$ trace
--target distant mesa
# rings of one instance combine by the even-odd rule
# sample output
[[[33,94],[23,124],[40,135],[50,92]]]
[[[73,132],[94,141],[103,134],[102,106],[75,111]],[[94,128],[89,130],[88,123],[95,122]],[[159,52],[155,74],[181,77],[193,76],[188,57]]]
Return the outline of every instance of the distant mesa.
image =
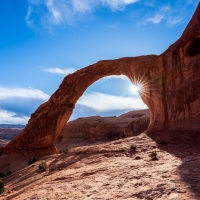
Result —
[[[15,137],[21,133],[25,126],[25,125],[8,124],[0,124],[0,146],[5,146],[9,141],[14,139]]]
[[[22,129],[27,125],[15,124],[0,124],[0,128],[22,128]]]
[[[41,104],[36,111],[32,114],[28,124],[22,132],[3,149],[3,154],[33,154],[40,155],[56,153],[56,148],[54,143],[62,131],[66,123],[69,119],[78,100],[89,86],[101,78],[111,75],[125,75],[135,84],[139,84],[143,87],[140,93],[141,98],[148,107],[150,111],[150,121],[147,132],[164,131],[175,131],[200,132],[200,54],[199,45],[200,43],[200,2],[192,18],[180,38],[163,53],[160,55],[151,55],[135,57],[127,57],[114,60],[104,60],[79,70],[65,77],[63,81],[59,87],[46,103]]]

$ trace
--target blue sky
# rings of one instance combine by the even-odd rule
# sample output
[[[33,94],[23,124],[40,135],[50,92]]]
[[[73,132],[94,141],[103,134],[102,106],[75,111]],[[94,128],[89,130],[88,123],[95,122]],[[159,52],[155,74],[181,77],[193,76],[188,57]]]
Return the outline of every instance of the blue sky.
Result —
[[[146,0],[14,0],[0,0],[0,123],[17,123],[26,124],[31,113],[35,111],[40,104],[48,100],[51,95],[57,89],[65,75],[79,69],[103,59],[114,59],[127,56],[135,56],[151,54],[160,54],[179,38],[194,12],[199,1],[197,0],[179,0],[175,1],[171,0],[167,1],[155,0],[150,1]],[[84,116],[93,115],[117,115],[130,110],[146,108],[139,96],[132,86],[129,80],[122,76],[105,78],[98,81],[88,88],[77,104],[71,119]]]

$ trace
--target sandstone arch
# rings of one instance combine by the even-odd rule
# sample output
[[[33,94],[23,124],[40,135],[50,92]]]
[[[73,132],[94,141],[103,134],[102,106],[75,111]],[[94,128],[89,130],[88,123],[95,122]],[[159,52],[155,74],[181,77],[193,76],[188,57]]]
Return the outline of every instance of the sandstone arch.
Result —
[[[50,98],[47,102],[39,106],[37,110],[32,114],[28,124],[21,134],[8,144],[3,151],[4,154],[48,154],[55,153],[55,149],[54,142],[59,135],[62,129],[73,111],[76,102],[86,89],[90,85],[97,80],[105,76],[112,75],[116,75],[125,74],[133,83],[142,80],[145,84],[144,93],[141,93],[141,97],[150,109],[150,123],[148,131],[160,131],[165,129],[175,131],[185,130],[192,131],[200,131],[200,53],[199,49],[200,39],[200,3],[196,11],[181,37],[162,54],[158,56],[154,55],[135,57],[130,57],[114,60],[100,61],[95,64],[91,65],[65,77],[58,89]]]

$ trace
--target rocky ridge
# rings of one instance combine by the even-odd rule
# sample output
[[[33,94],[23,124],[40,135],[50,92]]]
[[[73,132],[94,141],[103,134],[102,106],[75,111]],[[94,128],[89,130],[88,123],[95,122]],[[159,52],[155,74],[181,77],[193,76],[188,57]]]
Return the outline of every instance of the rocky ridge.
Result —
[[[145,110],[131,111],[127,113],[121,115],[117,117],[116,116],[108,117],[93,116],[89,117],[79,118],[75,120],[68,122],[63,129],[61,134],[58,138],[56,142],[56,146],[60,151],[63,147],[67,148],[77,146],[98,142],[109,141],[133,136],[138,135],[148,129],[149,121],[149,110],[147,109]]]

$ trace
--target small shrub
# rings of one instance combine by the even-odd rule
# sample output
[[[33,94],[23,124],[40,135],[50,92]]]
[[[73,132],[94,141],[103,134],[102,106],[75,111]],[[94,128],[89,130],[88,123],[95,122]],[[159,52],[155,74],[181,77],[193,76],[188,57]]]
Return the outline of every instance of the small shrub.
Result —
[[[13,173],[11,171],[7,171],[7,176],[11,175]]]
[[[47,170],[47,163],[45,162],[41,162],[39,165],[39,169],[42,173],[43,172]]]
[[[133,143],[130,147],[131,152],[132,151],[136,150],[136,145],[134,144]]]
[[[158,160],[157,156],[157,152],[156,151],[152,151],[150,155],[152,161],[153,160]]]
[[[4,192],[5,190],[4,183],[2,179],[0,179],[0,194]]]
[[[142,158],[138,155],[136,155],[134,159],[137,160],[141,159]]]

